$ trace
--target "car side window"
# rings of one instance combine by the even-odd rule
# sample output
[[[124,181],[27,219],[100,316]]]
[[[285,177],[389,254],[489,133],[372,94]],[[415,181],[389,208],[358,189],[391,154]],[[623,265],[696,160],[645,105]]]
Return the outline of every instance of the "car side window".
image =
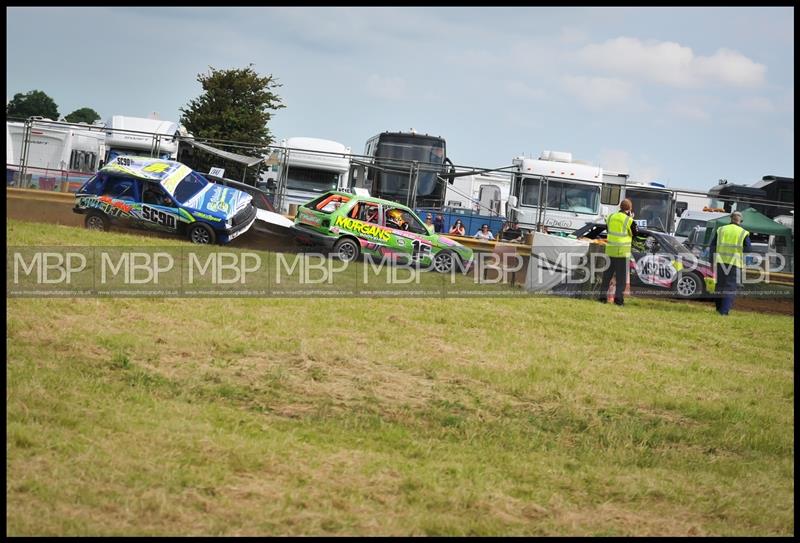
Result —
[[[429,234],[424,225],[411,213],[407,210],[402,208],[392,208],[385,212],[385,216],[386,226],[391,228],[400,229],[419,234],[425,235]]]
[[[149,204],[174,207],[173,201],[160,185],[153,183],[146,183],[142,195],[142,201]]]
[[[94,176],[89,180],[86,183],[80,190],[82,192],[92,194],[101,194],[106,180],[106,176],[102,174],[99,174]]]
[[[105,184],[104,194],[113,198],[128,201],[136,201],[137,196],[136,183],[134,179],[121,177],[112,177],[114,176],[108,178]]]

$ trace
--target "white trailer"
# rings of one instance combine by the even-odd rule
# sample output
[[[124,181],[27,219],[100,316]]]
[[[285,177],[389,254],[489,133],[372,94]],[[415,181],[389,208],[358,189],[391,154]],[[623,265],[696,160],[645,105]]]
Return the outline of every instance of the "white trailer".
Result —
[[[119,155],[136,155],[176,160],[180,133],[180,128],[177,122],[146,118],[114,115],[106,123],[106,133],[105,140],[107,151],[105,158],[107,164]]]
[[[349,178],[351,149],[343,144],[335,141],[308,137],[292,137],[281,141],[280,148],[284,151],[277,178],[278,201],[282,202],[280,212],[287,213],[290,204],[302,205],[325,191],[349,188]]]
[[[64,123],[42,119],[41,122],[33,121],[26,137],[26,126],[24,122],[7,121],[7,135],[9,142],[7,149],[7,169],[19,170],[22,163],[23,153],[27,154],[25,160],[26,171],[56,170],[65,173],[92,173],[96,171],[105,153],[105,135],[102,127],[96,125]]]
[[[534,230],[540,225],[552,232],[558,231],[565,232],[574,231],[589,222],[602,222],[618,203],[624,186],[624,177],[612,176],[605,179],[602,168],[573,160],[570,152],[544,151],[538,159],[519,157],[511,162],[517,167],[513,174],[508,205],[508,219],[517,221],[522,228]],[[610,188],[617,187],[611,196],[617,201],[610,205],[601,204],[601,191]]]
[[[454,182],[446,185],[445,200],[445,207],[463,208],[481,215],[503,216],[506,212],[506,206],[510,192],[512,177],[512,173],[498,172],[484,172],[454,178]],[[461,173],[470,170],[457,168],[455,173]]]

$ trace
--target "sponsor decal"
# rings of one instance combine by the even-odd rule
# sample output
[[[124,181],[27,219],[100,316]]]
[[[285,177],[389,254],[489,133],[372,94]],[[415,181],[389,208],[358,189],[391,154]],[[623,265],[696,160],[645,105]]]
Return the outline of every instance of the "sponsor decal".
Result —
[[[206,206],[209,211],[217,211],[228,214],[230,210],[230,205],[225,201],[224,197],[227,192],[226,188],[215,187],[210,200]]]
[[[128,212],[123,210],[121,207],[113,205],[96,197],[82,197],[78,199],[77,207],[86,209],[91,208],[98,209],[103,212],[112,217],[117,217],[122,214],[128,214]]]
[[[171,229],[176,229],[177,225],[177,221],[175,216],[171,214],[150,206],[144,205],[142,208],[142,215],[143,219]]]
[[[313,226],[321,226],[321,219],[312,213],[304,209],[299,212],[301,213],[300,222],[306,224]]]
[[[377,225],[366,223],[353,219],[342,216],[338,216],[334,225],[364,236],[376,238],[387,243],[391,237],[391,233],[387,230]]]
[[[637,261],[635,267],[636,272],[643,283],[664,287],[671,285],[677,276],[678,271],[670,258],[660,255],[646,255]]]
[[[201,212],[194,212],[194,216],[198,217],[213,221],[220,222],[221,220],[220,218]]]
[[[133,207],[123,201],[114,199],[109,196],[99,196],[98,200],[116,208],[120,209],[123,213],[129,213]]]

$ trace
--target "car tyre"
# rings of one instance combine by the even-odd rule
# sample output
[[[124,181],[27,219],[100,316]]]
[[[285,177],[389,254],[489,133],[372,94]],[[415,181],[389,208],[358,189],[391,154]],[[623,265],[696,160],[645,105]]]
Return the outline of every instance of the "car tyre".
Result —
[[[216,240],[215,231],[207,225],[203,223],[196,223],[189,228],[188,233],[188,237],[191,242],[197,244],[214,244]]]
[[[675,293],[679,298],[686,299],[690,299],[699,297],[702,295],[704,287],[704,283],[696,274],[692,273],[682,274],[681,272],[675,280],[673,288]]]
[[[360,246],[354,239],[345,237],[338,240],[333,248],[333,253],[338,256],[338,258],[346,262],[351,262],[357,259],[360,254]]]
[[[443,249],[434,255],[432,263],[433,268],[436,272],[443,273],[449,273],[453,270],[455,263],[455,255],[451,252]]]
[[[90,230],[109,231],[110,229],[110,221],[104,213],[94,211],[87,213],[84,222],[86,228]]]

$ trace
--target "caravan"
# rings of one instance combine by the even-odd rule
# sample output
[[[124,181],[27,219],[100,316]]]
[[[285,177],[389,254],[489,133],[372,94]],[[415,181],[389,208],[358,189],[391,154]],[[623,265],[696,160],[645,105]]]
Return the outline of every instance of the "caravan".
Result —
[[[7,121],[7,183],[18,186],[40,188],[51,190],[61,187],[76,189],[99,167],[105,153],[105,137],[102,126],[51,121],[47,119],[34,119],[27,123],[23,122]],[[24,179],[20,179],[24,165]]]
[[[325,192],[349,188],[350,155],[351,149],[336,141],[307,137],[293,137],[282,141],[278,149],[283,151],[283,159],[277,179],[277,193],[276,204],[280,203],[280,212],[284,213],[288,212],[290,204],[301,205]]]

